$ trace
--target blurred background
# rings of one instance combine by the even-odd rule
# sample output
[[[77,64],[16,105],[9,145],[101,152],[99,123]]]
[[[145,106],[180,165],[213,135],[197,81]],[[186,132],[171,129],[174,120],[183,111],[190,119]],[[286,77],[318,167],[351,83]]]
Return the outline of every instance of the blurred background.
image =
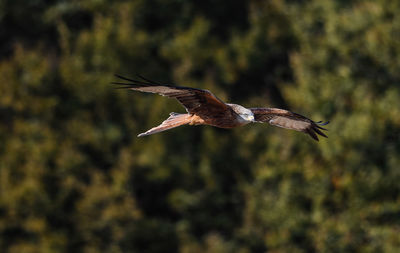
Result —
[[[380,0],[339,1],[319,0],[221,1],[147,0],[125,1],[85,0],[73,1],[23,0],[0,0],[0,252],[200,252],[400,252],[400,14],[400,1]],[[171,111],[185,112],[176,101],[155,95],[113,89],[114,73],[134,78],[137,73],[156,81],[208,89],[225,101],[252,107],[279,107],[297,112],[316,120],[330,120],[328,138],[316,142],[307,135],[262,124],[251,124],[231,131],[206,126],[184,127],[142,138],[135,136],[162,122]]]

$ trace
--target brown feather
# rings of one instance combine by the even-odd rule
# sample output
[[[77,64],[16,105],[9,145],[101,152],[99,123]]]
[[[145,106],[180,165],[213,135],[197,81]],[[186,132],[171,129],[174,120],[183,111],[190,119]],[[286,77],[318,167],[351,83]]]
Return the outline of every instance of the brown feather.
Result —
[[[255,121],[260,122],[265,122],[270,124],[276,126],[284,128],[303,132],[308,134],[314,139],[318,141],[319,140],[317,134],[327,138],[327,136],[320,130],[327,130],[319,126],[318,124],[325,125],[328,123],[315,122],[308,118],[299,114],[291,112],[286,110],[274,108],[249,108],[253,113],[255,117]]]
[[[237,125],[234,124],[238,116],[230,107],[219,99],[209,91],[205,90],[187,87],[164,85],[158,83],[141,77],[144,80],[135,80],[117,75],[115,76],[121,79],[127,81],[126,83],[122,82],[112,82],[120,87],[117,88],[124,88],[144,92],[155,93],[172,98],[176,98],[186,109],[188,113],[197,115],[203,119],[207,124],[219,127],[232,127]]]
[[[183,125],[190,123],[191,118],[190,120],[191,115],[187,114],[183,114],[171,113],[169,118],[162,122],[159,126],[152,128],[149,130],[145,132],[138,135],[138,137],[146,136],[164,131]]]

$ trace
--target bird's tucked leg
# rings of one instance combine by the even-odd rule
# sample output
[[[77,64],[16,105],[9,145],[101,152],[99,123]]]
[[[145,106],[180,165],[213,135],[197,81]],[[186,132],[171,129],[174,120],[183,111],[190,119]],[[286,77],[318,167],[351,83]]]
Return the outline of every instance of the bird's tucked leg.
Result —
[[[162,122],[159,126],[152,128],[149,130],[145,132],[138,135],[138,137],[146,136],[164,131],[183,125],[190,123],[192,115],[188,114],[171,113],[169,118]]]

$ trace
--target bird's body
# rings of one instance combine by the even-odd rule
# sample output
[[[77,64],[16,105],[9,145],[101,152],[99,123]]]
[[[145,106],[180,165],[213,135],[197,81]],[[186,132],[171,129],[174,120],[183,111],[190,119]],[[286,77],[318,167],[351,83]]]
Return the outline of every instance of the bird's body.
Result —
[[[327,130],[320,126],[330,123],[315,122],[301,115],[286,110],[274,108],[246,108],[240,105],[224,103],[209,91],[200,89],[160,84],[140,76],[141,80],[135,80],[116,75],[119,78],[128,82],[113,82],[119,86],[118,88],[130,89],[143,92],[156,93],[165,96],[177,99],[185,108],[187,113],[183,114],[177,113],[171,113],[169,118],[164,121],[158,126],[138,135],[138,137],[154,134],[160,132],[186,124],[191,125],[209,125],[221,128],[233,128],[245,125],[254,122],[268,122],[269,124],[284,128],[291,129],[307,133],[314,139],[318,141],[317,134],[327,137],[321,130]]]

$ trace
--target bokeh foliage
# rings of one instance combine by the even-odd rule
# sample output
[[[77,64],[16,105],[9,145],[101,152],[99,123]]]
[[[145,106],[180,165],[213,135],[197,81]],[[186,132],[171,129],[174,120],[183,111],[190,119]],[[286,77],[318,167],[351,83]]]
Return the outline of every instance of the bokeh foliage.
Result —
[[[215,1],[148,0],[124,1],[86,0],[74,1],[26,1],[0,0],[0,252],[306,252],[400,252],[400,40],[400,2],[391,0],[332,1],[327,0]],[[330,119],[328,138],[316,143],[306,135],[255,123],[232,131],[209,127],[184,127],[144,138],[136,138],[137,134],[160,123],[172,111],[184,111],[175,101],[156,96],[115,90],[110,85],[114,72],[133,77],[136,72],[158,81],[209,89],[222,99],[250,107],[262,106],[281,107],[301,113],[317,120]]]

